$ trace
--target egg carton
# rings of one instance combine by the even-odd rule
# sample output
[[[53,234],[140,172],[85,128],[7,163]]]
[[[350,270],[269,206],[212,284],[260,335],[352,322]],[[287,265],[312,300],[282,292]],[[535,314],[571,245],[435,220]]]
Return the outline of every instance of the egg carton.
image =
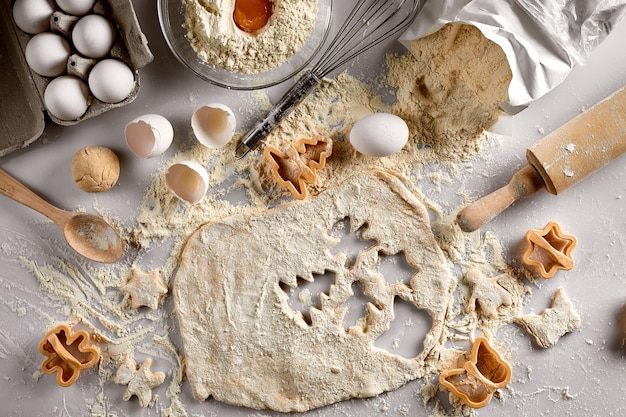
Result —
[[[126,63],[134,73],[135,83],[133,90],[127,98],[120,102],[112,104],[102,102],[92,96],[89,107],[84,115],[74,120],[62,120],[46,111],[44,103],[44,91],[52,79],[40,76],[31,70],[26,62],[24,54],[27,43],[33,36],[23,32],[15,25],[12,12],[14,0],[0,0],[0,21],[2,37],[0,44],[0,85],[3,97],[0,101],[0,157],[28,145],[40,137],[48,121],[65,126],[74,125],[84,120],[94,117],[112,109],[126,105],[135,99],[140,88],[140,83],[138,71],[154,59],[139,25],[131,0],[97,0],[91,12],[107,17],[114,25],[116,30],[116,40],[109,57],[118,59]],[[89,66],[72,69],[70,64],[69,74],[85,77],[88,73]],[[73,65],[84,63],[74,55]]]

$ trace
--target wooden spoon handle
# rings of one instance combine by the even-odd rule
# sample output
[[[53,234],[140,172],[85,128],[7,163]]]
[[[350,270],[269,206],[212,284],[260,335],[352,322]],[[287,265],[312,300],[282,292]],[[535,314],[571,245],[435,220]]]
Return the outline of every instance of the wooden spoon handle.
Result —
[[[0,169],[0,193],[34,210],[47,217],[61,227],[67,221],[71,214],[52,205],[40,197],[24,185],[8,174],[5,170]]]

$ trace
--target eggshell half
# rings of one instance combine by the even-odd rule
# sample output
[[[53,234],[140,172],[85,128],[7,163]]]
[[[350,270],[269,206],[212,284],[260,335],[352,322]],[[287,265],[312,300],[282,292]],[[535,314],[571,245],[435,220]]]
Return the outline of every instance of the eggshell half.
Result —
[[[173,140],[173,128],[169,120],[162,116],[157,114],[145,114],[134,119],[126,125],[124,133],[127,144],[131,151],[136,155],[145,159],[151,158],[162,154],[168,149]]]
[[[206,194],[208,187],[208,174],[205,168],[195,161],[184,161],[174,164],[169,167],[165,177],[166,183],[172,193],[181,200],[190,204],[194,204],[200,201]]]
[[[236,129],[236,119],[234,114],[228,106],[220,103],[211,103],[198,108],[193,114],[191,120],[191,127],[198,141],[203,145],[210,148],[218,148],[224,146],[232,139]]]
[[[387,113],[376,113],[367,116],[361,119],[352,127],[349,137],[350,142],[357,151],[365,155],[375,157],[382,157],[391,155],[401,150],[407,143],[409,136],[409,130],[405,121],[401,118],[395,115]]]

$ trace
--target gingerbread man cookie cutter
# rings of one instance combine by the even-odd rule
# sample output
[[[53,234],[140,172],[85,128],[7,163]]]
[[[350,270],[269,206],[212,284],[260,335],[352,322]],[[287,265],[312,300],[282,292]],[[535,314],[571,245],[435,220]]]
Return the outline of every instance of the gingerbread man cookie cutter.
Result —
[[[439,377],[439,383],[464,402],[468,406],[474,408],[481,408],[487,405],[496,391],[509,383],[512,376],[512,368],[490,344],[486,337],[482,336],[474,340],[469,360],[465,362],[462,368],[451,369],[442,372]]]
[[[317,176],[317,171],[324,168],[327,159],[332,153],[332,140],[327,137],[317,136],[312,138],[306,138],[302,139],[295,144],[287,146],[284,151],[272,146],[268,146],[264,152],[264,158],[270,164],[272,175],[280,186],[287,188],[296,199],[303,200],[308,196],[307,185],[315,183]]]
[[[544,278],[550,278],[554,276],[558,270],[571,270],[574,266],[574,261],[571,254],[577,244],[577,240],[575,236],[563,233],[558,223],[552,221],[548,223],[544,229],[532,229],[528,231],[525,237],[527,248],[522,257],[523,262],[527,265],[537,267],[540,275]]]
[[[73,384],[79,376],[81,370],[87,369],[97,364],[100,359],[100,350],[95,346],[91,345],[91,336],[86,330],[79,330],[75,332],[66,324],[60,324],[49,330],[39,344],[38,349],[46,358],[40,367],[45,374],[53,374],[56,372],[56,379],[58,384],[63,387],[67,387]]]

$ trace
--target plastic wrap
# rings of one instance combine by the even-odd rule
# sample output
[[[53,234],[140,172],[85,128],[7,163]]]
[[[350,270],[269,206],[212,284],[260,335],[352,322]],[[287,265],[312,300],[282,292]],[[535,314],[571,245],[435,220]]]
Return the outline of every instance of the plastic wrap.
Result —
[[[401,42],[409,42],[435,32],[445,24],[453,22],[473,24],[489,39],[496,43],[503,49],[511,68],[513,77],[509,89],[509,105],[514,106],[523,106],[542,96],[562,82],[574,66],[584,63],[589,54],[600,44],[626,12],[626,0],[430,0],[424,7],[412,25],[401,37]]]

